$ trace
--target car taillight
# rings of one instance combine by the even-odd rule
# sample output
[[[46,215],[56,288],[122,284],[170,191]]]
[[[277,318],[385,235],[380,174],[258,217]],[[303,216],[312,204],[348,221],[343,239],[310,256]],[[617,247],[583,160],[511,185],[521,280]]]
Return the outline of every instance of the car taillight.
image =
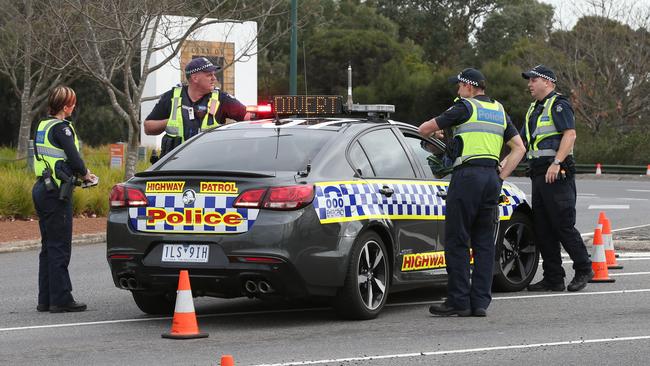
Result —
[[[255,189],[249,190],[244,192],[237,197],[233,203],[233,207],[240,208],[260,208],[262,203],[262,199],[263,199],[267,189]]]
[[[295,186],[275,187],[270,188],[262,207],[264,208],[278,210],[292,210],[301,208],[312,202],[314,195],[313,186],[309,185],[293,185]]]
[[[309,185],[293,185],[295,186],[272,187],[268,189],[255,189],[246,191],[239,195],[233,203],[233,207],[244,208],[259,208],[275,210],[293,210],[302,208],[312,202],[314,195],[313,186]]]
[[[128,187],[121,183],[114,185],[110,193],[109,203],[111,207],[119,207],[142,206],[148,206],[148,201],[146,195],[140,190],[136,188]]]

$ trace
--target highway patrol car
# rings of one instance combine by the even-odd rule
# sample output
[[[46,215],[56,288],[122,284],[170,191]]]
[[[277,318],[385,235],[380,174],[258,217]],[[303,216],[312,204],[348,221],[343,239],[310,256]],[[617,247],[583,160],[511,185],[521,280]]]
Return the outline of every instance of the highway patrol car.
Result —
[[[224,125],[196,136],[166,155],[149,169],[112,188],[107,233],[107,254],[115,285],[132,292],[134,300],[142,311],[152,314],[168,314],[173,312],[179,269],[189,269],[193,295],[229,298],[246,296],[295,298],[314,296],[330,297],[338,313],[345,318],[372,319],[381,311],[390,292],[428,285],[437,280],[445,280],[444,237],[445,201],[448,180],[436,179],[428,163],[429,156],[443,153],[444,145],[438,140],[423,139],[412,125],[389,120],[387,106],[357,107],[369,113],[363,117],[322,117],[315,114],[334,115],[341,112],[341,97],[311,96],[307,97],[277,97],[274,105],[277,118]],[[500,207],[500,222],[495,263],[495,288],[516,292],[526,287],[536,272],[539,254],[534,244],[530,209],[523,192],[514,185],[506,182],[503,186]],[[280,118],[284,114],[302,114],[310,117]]]

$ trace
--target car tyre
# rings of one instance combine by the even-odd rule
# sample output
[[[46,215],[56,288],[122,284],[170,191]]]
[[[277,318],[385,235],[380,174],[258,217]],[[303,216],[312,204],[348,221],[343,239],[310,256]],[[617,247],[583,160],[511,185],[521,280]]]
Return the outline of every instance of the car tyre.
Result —
[[[139,309],[145,313],[153,315],[171,315],[174,313],[175,303],[175,299],[164,293],[151,293],[140,291],[132,291],[132,295],[135,302]]]
[[[540,253],[534,242],[534,231],[532,222],[530,217],[523,212],[515,212],[509,220],[501,222],[495,253],[495,263],[493,288],[497,291],[510,292],[520,291],[527,287],[532,280],[536,273],[539,261]]]
[[[390,278],[390,270],[389,261],[383,240],[374,232],[368,231],[359,236],[352,247],[344,286],[340,289],[334,302],[335,308],[340,317],[351,319],[364,320],[375,318],[381,311],[385,304],[388,294]]]

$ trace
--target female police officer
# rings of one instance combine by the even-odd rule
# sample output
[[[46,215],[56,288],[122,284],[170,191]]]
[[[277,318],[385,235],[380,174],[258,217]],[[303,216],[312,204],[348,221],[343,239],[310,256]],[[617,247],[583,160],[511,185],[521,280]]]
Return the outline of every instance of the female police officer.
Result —
[[[71,88],[64,86],[57,86],[49,93],[48,108],[49,117],[39,122],[34,141],[35,148],[34,165],[35,173],[38,178],[33,188],[32,194],[34,203],[39,219],[42,246],[39,258],[39,290],[37,311],[49,311],[53,313],[85,311],[86,305],[74,300],[71,293],[72,289],[68,269],[71,253],[72,225],[72,207],[71,194],[75,176],[79,176],[85,181],[96,181],[97,177],[88,170],[80,156],[78,141],[72,123],[65,119],[71,115],[76,103],[76,94]]]

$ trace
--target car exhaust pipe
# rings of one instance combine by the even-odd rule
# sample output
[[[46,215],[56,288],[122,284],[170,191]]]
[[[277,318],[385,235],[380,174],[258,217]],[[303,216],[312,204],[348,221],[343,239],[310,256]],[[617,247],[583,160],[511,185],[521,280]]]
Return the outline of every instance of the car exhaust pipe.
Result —
[[[258,286],[255,282],[251,280],[247,280],[245,283],[245,287],[246,291],[250,293],[254,293],[258,292]]]
[[[126,277],[122,277],[120,278],[119,279],[119,286],[124,289],[128,289],[128,279]]]
[[[270,283],[266,281],[263,280],[258,283],[258,288],[260,293],[265,294],[271,293],[275,291],[274,290]]]
[[[134,278],[130,278],[127,280],[128,288],[129,289],[134,290],[132,289],[137,289],[138,285],[137,280]]]

